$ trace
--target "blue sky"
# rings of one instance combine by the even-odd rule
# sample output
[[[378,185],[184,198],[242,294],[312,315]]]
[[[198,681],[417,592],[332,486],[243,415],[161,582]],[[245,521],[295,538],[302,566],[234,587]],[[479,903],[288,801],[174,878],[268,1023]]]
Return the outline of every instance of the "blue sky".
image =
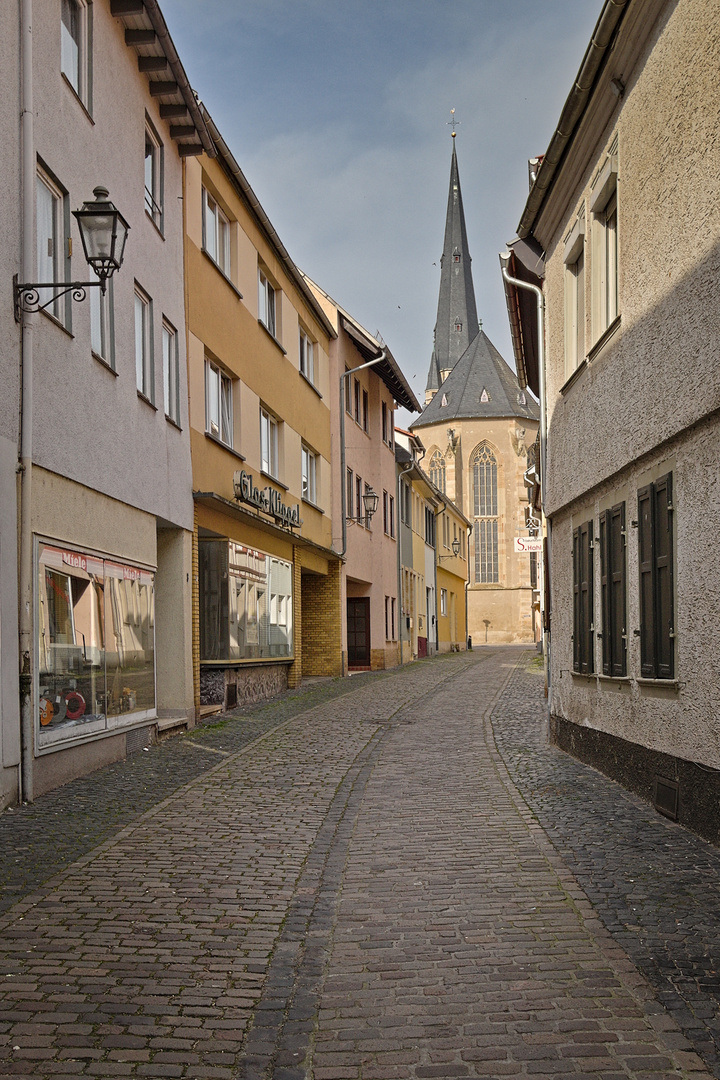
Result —
[[[451,156],[450,109],[456,108],[458,158],[478,310],[486,333],[513,367],[511,346],[497,255],[513,237],[527,196],[527,159],[545,151],[601,10],[600,0],[326,0],[161,0],[165,18],[192,85],[209,110],[295,262],[372,332],[381,332],[422,404],[432,344]]]

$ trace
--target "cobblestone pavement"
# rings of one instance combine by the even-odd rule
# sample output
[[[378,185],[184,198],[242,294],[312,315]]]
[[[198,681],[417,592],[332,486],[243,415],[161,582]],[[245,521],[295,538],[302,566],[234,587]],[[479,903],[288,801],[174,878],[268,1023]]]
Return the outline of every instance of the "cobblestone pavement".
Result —
[[[545,704],[538,675],[531,665],[519,665],[492,717],[496,743],[516,785],[606,926],[654,988],[659,998],[716,1076],[720,1078],[720,850],[657,813],[652,808],[599,773],[548,745]]]
[[[602,849],[592,838],[613,836],[598,818],[626,816],[625,834],[641,859],[657,861],[658,852],[643,830],[654,828],[657,818],[620,789],[544,745],[542,686],[527,649],[483,649],[408,666],[396,672],[325,684],[157,748],[0,818],[0,844],[37,842],[28,859],[49,857],[34,877],[15,873],[5,897],[24,895],[0,920],[0,1075],[40,1080],[107,1076],[236,1080],[319,1080],[483,1076],[710,1079],[694,1048],[696,1028],[680,1031],[681,1011],[657,994],[629,958],[628,930],[617,894],[617,841]],[[572,839],[573,819],[592,810],[571,800],[576,768],[596,795],[587,846]],[[664,861],[683,858],[689,835],[661,821]],[[658,876],[652,887],[656,904],[674,905],[673,878]],[[49,850],[66,825],[73,835],[53,863]],[[714,850],[699,843],[708,876]],[[100,800],[100,824],[92,823],[95,796]],[[675,932],[669,950],[688,938]]]

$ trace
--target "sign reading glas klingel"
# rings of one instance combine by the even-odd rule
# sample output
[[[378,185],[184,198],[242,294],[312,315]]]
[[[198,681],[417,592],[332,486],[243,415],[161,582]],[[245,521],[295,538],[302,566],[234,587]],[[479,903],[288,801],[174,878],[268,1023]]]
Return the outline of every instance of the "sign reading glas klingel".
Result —
[[[234,473],[233,483],[236,499],[249,504],[264,513],[272,517],[284,526],[292,528],[301,526],[299,503],[289,507],[283,502],[279,493],[269,486],[261,489],[254,484],[252,475],[242,470]]]

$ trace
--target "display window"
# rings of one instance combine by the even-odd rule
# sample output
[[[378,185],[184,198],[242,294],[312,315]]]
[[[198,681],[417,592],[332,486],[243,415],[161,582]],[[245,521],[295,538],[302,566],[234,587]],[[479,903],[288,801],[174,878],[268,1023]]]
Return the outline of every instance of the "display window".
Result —
[[[64,740],[98,734],[155,715],[154,612],[154,573],[130,565],[40,542],[38,549],[37,599],[38,743],[39,749]]]
[[[292,656],[292,564],[266,553],[223,538],[201,538],[199,542],[200,640],[201,662],[225,661]]]

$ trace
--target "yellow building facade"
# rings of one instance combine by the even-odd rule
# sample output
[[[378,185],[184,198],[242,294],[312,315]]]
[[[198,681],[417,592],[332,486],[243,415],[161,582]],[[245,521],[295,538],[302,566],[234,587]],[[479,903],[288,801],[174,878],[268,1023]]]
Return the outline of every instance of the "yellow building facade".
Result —
[[[283,245],[211,118],[204,114],[218,154],[186,162],[184,181],[188,377],[195,527],[193,575],[194,683],[199,714],[267,697],[299,684],[303,675],[341,675],[342,666],[340,623],[340,560],[332,549],[331,440],[328,351],[334,330]]]

